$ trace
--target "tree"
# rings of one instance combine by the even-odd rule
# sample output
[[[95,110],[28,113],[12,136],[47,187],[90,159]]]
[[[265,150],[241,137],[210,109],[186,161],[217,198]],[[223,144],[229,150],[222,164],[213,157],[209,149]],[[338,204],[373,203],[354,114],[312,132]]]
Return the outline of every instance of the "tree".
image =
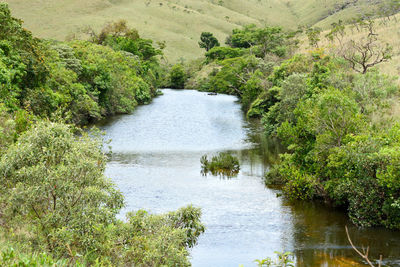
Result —
[[[243,29],[234,29],[231,35],[226,39],[226,44],[233,48],[250,48],[250,53],[256,55],[257,57],[264,58],[268,54],[273,54],[279,57],[283,57],[286,53],[287,47],[290,43],[289,40],[295,35],[284,32],[281,27],[271,27],[267,26],[262,28],[258,28],[255,24],[246,25]]]
[[[11,16],[11,14],[7,3],[0,3],[0,73],[4,71],[1,70],[3,63],[1,61],[5,62],[6,66],[9,70],[14,69],[8,76],[11,78],[11,82],[18,85],[22,90],[14,90],[17,88],[13,88],[14,96],[20,100],[24,97],[27,92],[27,88],[31,89],[32,87],[42,86],[49,74],[47,67],[44,62],[44,56],[40,45],[40,41],[32,36],[31,32],[22,27],[22,21]],[[8,63],[1,59],[2,56],[8,57]],[[4,81],[0,80],[0,89],[3,87]]]
[[[140,38],[139,34],[137,30],[133,28],[129,28],[126,20],[120,20],[116,22],[111,22],[107,24],[106,25],[101,31],[97,38],[96,42],[99,44],[103,44],[106,39],[108,36],[117,37],[124,37],[128,38],[132,40],[136,40]]]
[[[345,26],[342,20],[339,20],[338,23],[335,22],[331,24],[331,28],[332,27],[329,33],[324,36],[328,39],[328,40],[332,42],[335,40],[340,43],[338,44],[341,45],[342,45],[343,39],[346,33],[345,32]]]
[[[383,62],[386,62],[391,59],[392,55],[392,47],[388,43],[384,44],[378,40],[378,35],[375,30],[374,21],[369,20],[366,22],[364,22],[359,26],[365,29],[367,35],[361,38],[357,41],[351,40],[347,42],[340,47],[340,55],[349,63],[351,68],[355,71],[364,74],[371,68]]]
[[[257,29],[255,32],[255,40],[259,47],[259,57],[265,57],[269,53],[275,54],[280,57],[284,56],[286,52],[285,42],[287,38],[287,36],[283,31],[281,27],[264,27],[266,28]]]
[[[313,28],[309,28],[306,30],[306,34],[308,38],[310,46],[318,48],[318,43],[320,40],[320,34],[322,30],[321,28],[317,27]]]
[[[183,89],[185,84],[185,72],[183,67],[182,64],[176,64],[171,68],[170,75],[170,84],[171,88],[179,89]]]
[[[77,128],[63,124],[42,121],[20,136],[16,143],[10,146],[0,159],[0,208],[0,220],[2,231],[11,242],[27,244],[35,252],[44,252],[56,258],[69,258],[68,265],[76,266],[78,258],[88,265],[105,266],[190,266],[188,249],[195,245],[199,236],[206,229],[200,220],[201,209],[190,206],[166,214],[152,215],[142,210],[135,213],[128,213],[126,222],[118,220],[116,216],[124,204],[122,195],[112,181],[104,176],[107,157],[102,151],[102,140],[93,131],[90,135],[82,131],[77,134]]]
[[[218,40],[214,37],[212,33],[208,32],[202,32],[199,43],[200,48],[205,48],[207,52],[208,51],[212,48],[216,46],[220,46],[220,44]]]
[[[244,54],[244,50],[239,48],[223,47],[215,47],[211,49],[205,54],[206,59],[207,57],[208,62],[210,62],[214,60],[223,60],[225,59],[238,57],[243,55]]]
[[[101,141],[96,138],[92,138],[83,133],[81,137],[74,135],[72,127],[63,124],[44,122],[40,122],[33,128],[22,135],[17,142],[9,148],[0,160],[1,175],[0,204],[2,208],[2,219],[7,229],[25,229],[17,235],[23,238],[32,238],[37,245],[58,256],[69,255],[72,251],[83,253],[93,250],[99,250],[103,239],[107,237],[105,233],[107,225],[115,221],[115,216],[123,205],[123,199],[122,195],[111,181],[103,175],[107,158],[101,150]]]
[[[8,146],[12,143],[16,135],[15,122],[12,117],[7,111],[7,110],[4,105],[0,103],[0,154],[4,152]]]

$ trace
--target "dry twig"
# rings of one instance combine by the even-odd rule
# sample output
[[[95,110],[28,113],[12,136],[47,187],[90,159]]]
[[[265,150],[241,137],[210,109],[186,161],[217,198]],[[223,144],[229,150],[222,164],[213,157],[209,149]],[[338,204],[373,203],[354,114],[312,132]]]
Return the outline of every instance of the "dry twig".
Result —
[[[363,252],[359,251],[354,245],[351,239],[349,234],[347,224],[345,227],[347,237],[349,242],[354,250],[372,267],[375,267],[371,262],[368,257],[369,249],[369,247],[368,246],[366,250],[364,247],[362,248]],[[382,255],[380,255],[380,258],[378,267],[381,267],[382,261]]]

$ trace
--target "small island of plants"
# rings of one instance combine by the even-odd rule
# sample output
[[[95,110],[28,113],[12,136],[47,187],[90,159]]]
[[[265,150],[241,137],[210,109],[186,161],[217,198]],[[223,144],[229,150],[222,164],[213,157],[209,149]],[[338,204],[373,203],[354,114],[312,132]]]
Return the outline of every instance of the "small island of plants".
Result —
[[[209,172],[213,175],[218,175],[226,177],[233,177],[237,175],[240,170],[239,159],[228,152],[220,152],[217,156],[213,156],[209,161],[207,155],[203,155],[200,160],[202,168],[202,174],[206,176]]]

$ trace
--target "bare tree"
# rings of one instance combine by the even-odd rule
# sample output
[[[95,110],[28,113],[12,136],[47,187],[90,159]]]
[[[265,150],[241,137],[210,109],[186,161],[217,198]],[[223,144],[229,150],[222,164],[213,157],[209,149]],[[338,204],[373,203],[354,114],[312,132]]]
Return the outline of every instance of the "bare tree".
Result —
[[[380,63],[385,62],[391,59],[392,55],[392,47],[388,43],[384,44],[378,40],[378,35],[375,30],[374,22],[373,20],[369,20],[358,26],[360,26],[365,30],[367,35],[358,40],[359,41],[351,40],[341,45],[339,50],[339,54],[347,61],[348,61],[352,69],[360,73],[365,74],[369,68],[373,67]]]

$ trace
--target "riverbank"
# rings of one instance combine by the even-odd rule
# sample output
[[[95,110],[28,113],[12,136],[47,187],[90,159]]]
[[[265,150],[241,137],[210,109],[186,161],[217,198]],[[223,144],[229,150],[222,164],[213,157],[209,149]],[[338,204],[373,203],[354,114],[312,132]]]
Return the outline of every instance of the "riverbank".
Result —
[[[207,51],[203,59],[187,65],[188,79],[185,83],[202,91],[231,94],[239,97],[242,108],[248,117],[261,118],[266,135],[279,138],[288,151],[281,155],[281,160],[266,176],[266,184],[282,184],[283,194],[290,200],[314,200],[323,201],[344,209],[353,223],[362,227],[383,227],[400,230],[400,181],[398,161],[400,154],[399,115],[398,104],[400,97],[400,88],[396,82],[397,77],[390,77],[380,72],[375,66],[390,59],[390,48],[377,38],[372,38],[367,29],[376,32],[376,26],[371,19],[361,22],[357,22],[361,34],[366,36],[358,42],[373,43],[375,49],[369,51],[365,62],[352,61],[348,58],[360,58],[363,51],[342,47],[341,54],[331,47],[314,48],[307,53],[296,54],[296,34],[285,31],[281,28],[268,26],[262,28],[252,25],[233,30],[227,41],[227,47],[216,46]],[[332,36],[337,36],[339,28],[332,28],[331,32]],[[372,56],[380,58],[377,62],[369,62]],[[377,50],[385,48],[382,53]]]

